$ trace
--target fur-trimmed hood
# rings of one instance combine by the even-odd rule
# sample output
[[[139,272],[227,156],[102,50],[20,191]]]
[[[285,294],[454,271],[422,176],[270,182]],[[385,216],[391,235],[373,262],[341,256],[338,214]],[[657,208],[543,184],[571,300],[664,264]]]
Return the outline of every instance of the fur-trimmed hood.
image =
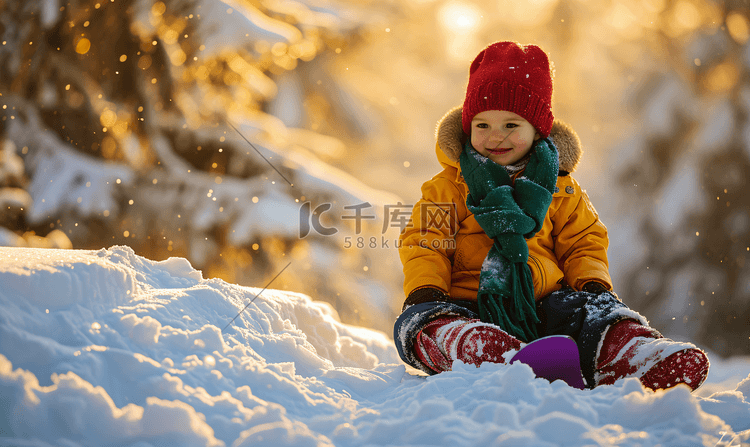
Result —
[[[448,112],[438,123],[436,130],[436,138],[438,145],[446,157],[458,166],[460,154],[463,150],[462,141],[465,137],[462,128],[462,107],[456,107]],[[550,137],[559,151],[559,170],[569,173],[574,172],[581,159],[583,151],[579,137],[569,125],[559,120],[555,120],[551,131]]]

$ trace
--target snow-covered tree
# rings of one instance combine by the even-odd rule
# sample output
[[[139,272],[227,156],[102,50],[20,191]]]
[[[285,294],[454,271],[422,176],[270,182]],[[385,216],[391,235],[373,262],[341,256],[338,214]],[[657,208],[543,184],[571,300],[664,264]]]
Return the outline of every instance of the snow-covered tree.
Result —
[[[28,180],[25,174],[23,159],[17,154],[17,150],[13,142],[5,139],[0,146],[0,211],[0,245],[7,246],[15,246],[53,248],[71,248],[72,244],[63,231],[53,229],[44,236],[39,236],[34,231],[12,232],[10,228],[22,229],[26,227],[25,221],[26,213],[32,202],[31,195],[27,192]]]
[[[333,135],[355,138],[364,124],[346,112],[364,105],[340,100],[347,91],[325,72],[342,45],[355,46],[366,28],[389,14],[390,4],[371,1],[317,3],[301,1],[135,0],[0,1],[0,138],[3,142],[3,174],[18,197],[15,203],[6,187],[2,193],[4,207],[9,207],[0,224],[15,234],[66,235],[76,249],[125,244],[147,257],[185,256],[206,275],[242,284],[263,285],[291,261],[293,265],[272,286],[306,293],[332,302],[345,320],[385,328],[397,304],[399,266],[393,262],[379,262],[378,252],[345,248],[345,241],[380,236],[385,205],[399,202],[393,196],[372,190],[327,162],[344,152],[344,142]],[[331,202],[331,212],[321,217],[325,228],[334,228],[339,232],[328,237],[316,231],[301,235],[302,207],[307,201],[314,207]],[[348,206],[369,205],[364,215],[377,215],[379,222],[342,219]],[[5,243],[21,244],[6,231]]]

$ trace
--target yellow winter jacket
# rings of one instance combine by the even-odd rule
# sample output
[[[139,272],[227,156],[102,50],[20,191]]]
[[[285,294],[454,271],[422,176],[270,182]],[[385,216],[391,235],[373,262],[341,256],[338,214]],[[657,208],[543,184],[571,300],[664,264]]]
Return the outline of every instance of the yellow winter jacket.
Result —
[[[407,296],[415,290],[428,286],[437,288],[449,294],[452,299],[476,300],[481,267],[493,243],[466,207],[468,188],[461,174],[459,159],[465,137],[461,127],[461,107],[451,111],[438,123],[436,153],[444,170],[422,185],[422,199],[414,206],[410,222],[401,234],[399,252],[405,275],[404,291]],[[580,141],[574,131],[563,123],[556,121],[550,136],[559,150],[560,170],[554,195],[542,228],[535,236],[527,240],[530,255],[528,262],[533,278],[535,296],[537,300],[560,288],[565,283],[578,290],[588,281],[598,281],[611,290],[612,286],[608,270],[607,248],[608,242],[607,229],[600,220],[586,193],[569,174],[575,170],[582,153]]]

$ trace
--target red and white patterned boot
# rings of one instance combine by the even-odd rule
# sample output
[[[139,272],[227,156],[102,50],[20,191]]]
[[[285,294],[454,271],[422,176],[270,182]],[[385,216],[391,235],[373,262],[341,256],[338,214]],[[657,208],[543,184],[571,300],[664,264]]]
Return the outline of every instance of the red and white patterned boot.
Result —
[[[634,320],[623,320],[609,327],[600,346],[595,375],[596,385],[612,384],[619,379],[627,377],[637,377],[644,386],[653,390],[670,388],[682,383],[688,385],[694,392],[703,382],[708,374],[709,362],[704,352],[693,345],[664,338],[657,331]]]
[[[510,335],[495,325],[484,323],[479,320],[453,316],[439,318],[430,322],[418,333],[415,348],[417,357],[426,365],[436,372],[450,371],[454,360],[460,360],[464,363],[478,365],[484,362],[505,363],[504,355],[513,350],[519,350],[522,342]]]

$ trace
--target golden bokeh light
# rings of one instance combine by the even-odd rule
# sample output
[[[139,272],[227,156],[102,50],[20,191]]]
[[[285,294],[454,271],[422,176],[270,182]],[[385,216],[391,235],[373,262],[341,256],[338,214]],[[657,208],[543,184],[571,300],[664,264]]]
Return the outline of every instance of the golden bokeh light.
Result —
[[[117,114],[113,111],[109,109],[105,109],[100,116],[100,123],[105,127],[109,128],[115,125],[117,121]]]
[[[624,30],[631,27],[636,23],[637,19],[636,15],[623,3],[618,3],[613,6],[610,14],[609,23],[611,26],[620,30]]]
[[[744,45],[750,36],[750,28],[746,17],[740,13],[736,12],[732,12],[727,16],[726,25],[729,33],[734,40],[738,43]]]
[[[79,54],[87,54],[91,47],[91,43],[88,38],[83,37],[76,43],[76,47],[75,51]]]
[[[195,77],[200,80],[205,81],[208,79],[209,75],[209,71],[208,69],[205,65],[201,65],[195,69]]]
[[[697,6],[690,1],[682,0],[675,5],[674,12],[674,17],[681,26],[687,30],[695,30],[701,23],[701,15]]]
[[[159,1],[153,4],[151,9],[151,13],[155,16],[159,16],[163,15],[166,11],[166,6],[164,2]]]
[[[151,65],[152,64],[152,60],[150,56],[148,55],[144,55],[139,58],[137,65],[139,69],[145,70],[148,69]]]
[[[179,32],[171,27],[164,27],[163,33],[160,33],[161,37],[166,44],[170,45],[176,43],[179,37]]]
[[[716,66],[709,71],[704,80],[704,85],[708,91],[719,93],[725,93],[732,89],[738,81],[740,76],[740,71],[736,64],[730,61],[726,61]]]
[[[113,133],[118,137],[122,137],[127,133],[128,129],[128,121],[124,120],[118,120],[114,125],[112,128]]]
[[[309,259],[310,255],[310,250],[309,244],[305,241],[299,241],[293,245],[290,255],[292,259],[299,261]]]
[[[102,141],[101,148],[102,156],[107,159],[114,159],[116,155],[117,144],[114,138],[110,136],[105,136]]]
[[[692,1],[686,0],[679,0],[673,7],[671,11],[671,18],[665,22],[665,31],[669,37],[678,37],[682,35],[693,31],[699,28],[703,22],[704,16],[701,11]]]
[[[181,66],[186,61],[187,57],[186,53],[182,49],[178,47],[173,50],[169,53],[170,60],[173,65],[177,66]]]

